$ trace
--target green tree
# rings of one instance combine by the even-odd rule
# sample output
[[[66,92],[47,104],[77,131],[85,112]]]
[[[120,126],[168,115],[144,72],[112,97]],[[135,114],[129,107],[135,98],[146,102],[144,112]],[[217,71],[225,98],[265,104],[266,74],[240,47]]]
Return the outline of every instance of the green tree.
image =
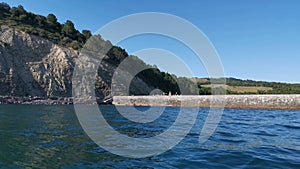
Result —
[[[6,11],[4,12],[8,12],[10,9],[10,7],[7,3],[1,2],[0,5],[1,12]]]
[[[126,51],[120,47],[116,46],[113,46],[108,52],[107,54],[111,60],[111,61],[115,62],[119,62],[123,60],[124,58],[128,57],[128,55]]]
[[[17,6],[19,7],[14,7],[10,9],[10,14],[11,12],[12,17],[21,17],[23,18],[25,14],[26,17],[26,13],[27,13],[25,9],[24,9],[22,5]],[[17,18],[19,19],[21,18]]]
[[[7,16],[8,16],[10,8],[10,6],[6,3],[2,2],[1,4],[0,2],[0,19],[5,18]]]
[[[63,34],[68,36],[74,39],[74,35],[76,32],[73,22],[69,20],[67,20],[65,24],[64,24],[62,28],[62,32]]]
[[[62,28],[61,29],[61,25],[62,24],[58,23],[56,16],[53,14],[49,14],[46,19],[47,24],[45,28],[47,30],[54,33],[60,32]]]
[[[50,23],[55,24],[57,23],[57,19],[55,15],[53,14],[49,14],[47,17],[47,21]]]
[[[82,33],[85,38],[85,40],[88,40],[92,35],[91,31],[89,30],[82,30]]]
[[[206,87],[203,87],[199,86],[199,94],[202,95],[211,95],[211,88],[209,87],[210,88]]]
[[[41,28],[45,27],[46,21],[45,17],[38,15],[35,17],[36,23],[34,23],[38,25],[37,26]]]

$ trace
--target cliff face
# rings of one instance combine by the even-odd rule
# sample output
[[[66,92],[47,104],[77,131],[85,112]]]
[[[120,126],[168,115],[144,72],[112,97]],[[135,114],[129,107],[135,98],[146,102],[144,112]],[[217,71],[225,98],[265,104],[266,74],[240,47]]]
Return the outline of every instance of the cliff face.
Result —
[[[78,52],[72,49],[69,49],[58,46],[47,40],[39,37],[30,35],[20,31],[14,30],[14,29],[1,26],[0,31],[0,95],[23,96],[44,96],[42,97],[51,96],[71,96],[71,80],[72,68],[74,64],[74,59],[78,56]]]
[[[59,46],[46,39],[19,31],[9,27],[1,26],[0,31],[0,95],[13,96],[27,96],[52,97],[72,97],[72,74],[76,60],[79,54],[79,52],[71,48],[67,48]],[[96,84],[97,88],[96,93],[98,97],[103,98],[110,96],[110,86],[112,74],[117,66],[105,62],[99,66],[99,71],[102,75],[97,77]],[[140,87],[133,90],[142,91],[150,92],[153,88],[147,85],[137,78],[136,83],[138,83]]]

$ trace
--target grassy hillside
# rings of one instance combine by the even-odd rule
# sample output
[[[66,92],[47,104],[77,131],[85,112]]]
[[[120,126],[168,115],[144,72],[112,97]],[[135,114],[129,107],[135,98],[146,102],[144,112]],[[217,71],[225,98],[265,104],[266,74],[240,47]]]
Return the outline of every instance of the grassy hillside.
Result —
[[[245,93],[268,93],[266,92],[270,91],[274,89],[270,87],[252,86],[232,86],[228,85],[212,84],[208,84],[206,85],[201,85],[201,87],[209,88],[214,87],[212,88],[222,87],[226,88],[229,93],[242,93],[240,94]]]

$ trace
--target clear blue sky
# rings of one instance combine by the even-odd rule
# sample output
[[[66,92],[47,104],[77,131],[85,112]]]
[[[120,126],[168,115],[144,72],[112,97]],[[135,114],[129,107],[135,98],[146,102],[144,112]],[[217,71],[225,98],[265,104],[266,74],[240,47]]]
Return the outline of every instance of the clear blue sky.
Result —
[[[139,12],[161,12],[173,14],[183,18],[189,21],[195,25],[205,33],[214,45],[218,52],[224,67],[226,77],[234,77],[246,79],[288,82],[296,83],[300,82],[300,1],[296,0],[253,0],[249,1],[231,0],[212,0],[208,1],[188,0],[184,1],[174,0],[135,0],[119,1],[115,0],[103,1],[89,0],[85,1],[57,0],[29,1],[24,1],[10,0],[5,2],[12,6],[23,5],[26,10],[39,14],[46,15],[50,13],[54,13],[60,22],[64,22],[68,19],[73,21],[79,30],[88,29],[94,32],[109,22],[122,16]],[[119,45],[125,48],[129,53],[133,53],[137,50],[150,47],[164,48],[178,55],[184,60],[191,54],[183,49],[178,51],[178,44],[169,39],[155,36],[149,37],[132,37]],[[201,64],[194,62],[190,62],[189,65],[196,73],[199,77],[207,76]],[[166,41],[170,44],[174,43],[173,47],[166,47]]]

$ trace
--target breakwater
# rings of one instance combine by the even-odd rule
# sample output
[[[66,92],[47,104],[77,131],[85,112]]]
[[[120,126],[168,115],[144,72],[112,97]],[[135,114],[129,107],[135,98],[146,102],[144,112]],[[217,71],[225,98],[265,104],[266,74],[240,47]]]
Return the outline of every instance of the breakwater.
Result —
[[[171,106],[204,107],[213,107],[236,108],[246,108],[269,109],[288,109],[293,110],[300,109],[300,95],[213,95],[215,96],[207,95],[196,95],[188,96],[184,95],[172,96],[164,96],[159,95],[155,96],[113,96],[113,105],[134,106]]]

